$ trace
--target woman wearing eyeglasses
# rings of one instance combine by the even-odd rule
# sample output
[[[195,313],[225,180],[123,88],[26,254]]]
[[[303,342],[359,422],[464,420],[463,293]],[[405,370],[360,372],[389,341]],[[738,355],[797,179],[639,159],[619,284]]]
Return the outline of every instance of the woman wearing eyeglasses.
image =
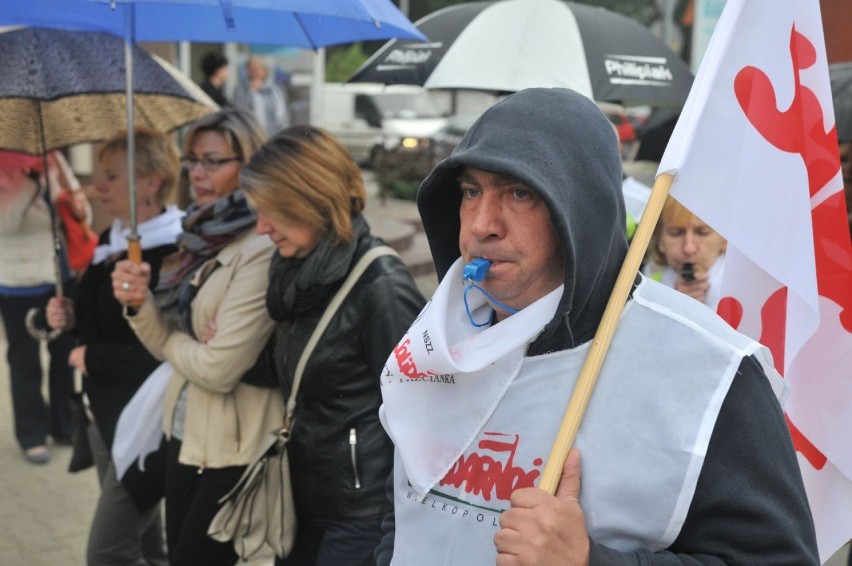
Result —
[[[171,364],[173,370],[165,393],[163,425],[168,439],[166,482],[166,531],[171,565],[232,565],[238,560],[231,543],[218,543],[207,536],[207,529],[219,506],[217,501],[235,485],[267,433],[282,423],[284,402],[274,381],[268,382],[261,362],[273,325],[264,306],[272,244],[253,230],[256,218],[238,187],[239,169],[266,138],[251,114],[230,107],[196,122],[186,138],[184,162],[195,201],[188,207],[176,253],[163,261],[156,296],[147,290],[151,267],[126,261],[118,263],[112,277],[113,292],[118,300],[129,307],[127,317],[136,334],[154,356]]]

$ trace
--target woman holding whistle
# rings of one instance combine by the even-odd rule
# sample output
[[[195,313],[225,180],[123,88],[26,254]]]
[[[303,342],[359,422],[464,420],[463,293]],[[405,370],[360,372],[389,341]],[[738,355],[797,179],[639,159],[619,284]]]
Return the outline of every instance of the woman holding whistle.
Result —
[[[643,271],[644,274],[697,300],[715,310],[721,297],[719,285],[724,267],[724,259],[727,242],[721,235],[669,195],[664,206],[649,247],[651,260]]]

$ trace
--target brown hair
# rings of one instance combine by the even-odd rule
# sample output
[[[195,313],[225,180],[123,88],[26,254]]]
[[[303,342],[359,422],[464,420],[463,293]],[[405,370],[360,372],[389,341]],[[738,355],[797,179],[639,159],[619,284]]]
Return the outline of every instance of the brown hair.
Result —
[[[159,175],[162,180],[156,194],[157,203],[161,205],[168,201],[176,187],[178,182],[180,169],[179,154],[175,144],[168,134],[152,129],[138,126],[134,131],[134,166],[136,177],[142,177],[152,175]],[[123,130],[116,133],[103,144],[97,154],[98,160],[104,159],[107,155],[117,151],[127,153],[127,131]]]
[[[327,235],[333,245],[346,244],[352,240],[352,217],[362,214],[366,198],[366,194],[360,170],[343,146],[327,131],[311,126],[293,126],[278,133],[259,149],[240,173],[240,186],[245,190],[252,205],[284,220],[308,226]]]
[[[243,109],[228,107],[195,121],[188,132],[184,141],[185,154],[189,153],[197,135],[203,132],[210,131],[217,132],[223,135],[229,148],[240,158],[241,163],[245,164],[256,150],[263,144],[267,137],[264,131],[252,113]]]

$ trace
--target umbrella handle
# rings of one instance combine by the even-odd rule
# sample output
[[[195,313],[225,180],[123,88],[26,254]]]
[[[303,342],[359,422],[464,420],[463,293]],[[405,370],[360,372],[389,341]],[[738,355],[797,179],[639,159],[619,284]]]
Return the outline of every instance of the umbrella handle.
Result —
[[[136,264],[142,264],[142,251],[141,244],[139,236],[128,236],[128,259],[132,262]]]
[[[62,329],[39,328],[37,322],[42,309],[36,308],[32,308],[27,313],[25,317],[25,327],[30,336],[37,340],[43,340],[50,341],[56,338],[62,333]]]
[[[673,180],[673,174],[663,173],[656,178],[651,194],[642,214],[640,222],[615,283],[597,331],[583,365],[543,472],[539,487],[551,494],[555,494],[567,455],[574,442],[594,388],[602,365],[640,265],[661,212]]]

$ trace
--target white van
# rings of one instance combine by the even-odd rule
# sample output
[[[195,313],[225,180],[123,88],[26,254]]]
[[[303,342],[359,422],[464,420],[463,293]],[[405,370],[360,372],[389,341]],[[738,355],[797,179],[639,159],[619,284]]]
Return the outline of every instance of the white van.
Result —
[[[347,149],[355,161],[361,164],[375,165],[393,153],[397,157],[419,159],[419,153],[428,153],[429,136],[436,132],[446,124],[447,119],[440,115],[427,90],[417,86],[405,85],[386,85],[367,83],[325,83],[323,111],[320,125],[334,135]]]

